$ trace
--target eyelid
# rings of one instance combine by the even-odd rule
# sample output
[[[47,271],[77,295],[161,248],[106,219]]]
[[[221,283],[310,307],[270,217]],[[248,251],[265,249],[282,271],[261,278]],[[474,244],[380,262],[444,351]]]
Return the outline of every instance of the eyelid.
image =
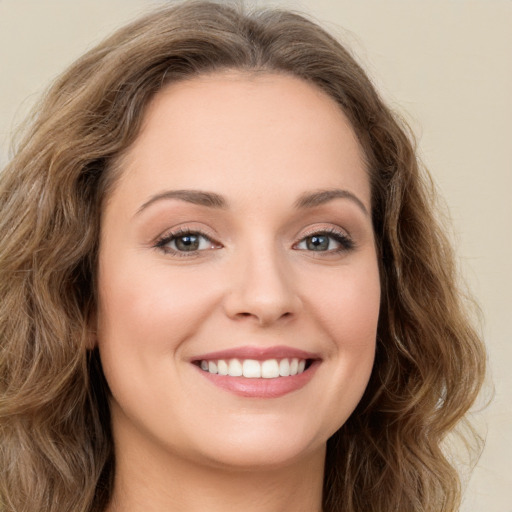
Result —
[[[308,227],[305,231],[300,234],[300,240],[318,234],[337,234],[347,238],[351,238],[351,237],[347,230],[340,227],[335,226],[331,225],[315,225],[314,227]]]
[[[158,241],[175,236],[179,236],[180,234],[197,233],[215,242],[218,236],[212,228],[202,222],[196,221],[185,221],[176,224],[165,229],[153,238],[152,245],[155,245]]]
[[[318,255],[325,255],[334,254],[342,252],[346,252],[352,250],[357,246],[351,235],[345,229],[335,226],[329,225],[331,226],[317,226],[311,227],[306,231],[301,234],[299,239],[293,244],[293,248],[295,248],[307,238],[317,235],[325,235],[336,239],[337,243],[341,244],[341,248],[325,251],[318,251]],[[313,251],[308,251],[304,249],[297,249],[306,252],[315,252]]]
[[[344,239],[350,240],[354,242],[353,238],[347,229],[341,227],[337,225],[330,224],[324,223],[316,223],[316,224],[308,226],[301,231],[297,237],[297,241],[301,241],[308,237],[321,234],[325,234],[329,235],[338,236]]]
[[[185,226],[181,225],[181,226],[169,229],[164,232],[156,238],[152,244],[153,247],[162,251],[167,254],[176,255],[182,257],[191,257],[201,255],[199,254],[208,250],[213,250],[222,247],[222,244],[215,239],[217,238],[213,236],[202,227],[194,227],[186,225]],[[187,251],[181,251],[173,249],[167,246],[167,245],[175,239],[188,234],[193,234],[204,238],[210,242],[214,246],[210,249],[206,249]]]

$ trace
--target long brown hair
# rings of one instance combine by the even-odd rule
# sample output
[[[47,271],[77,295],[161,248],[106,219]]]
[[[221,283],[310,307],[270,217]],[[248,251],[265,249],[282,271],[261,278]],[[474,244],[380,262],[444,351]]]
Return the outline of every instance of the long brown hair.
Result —
[[[115,466],[109,422],[108,393],[97,352],[88,350],[89,325],[96,306],[95,282],[101,207],[117,176],[116,160],[134,142],[147,102],[166,84],[219,70],[230,69],[284,73],[299,77],[328,93],[350,119],[365,153],[372,185],[372,216],[381,265],[382,298],[375,365],[366,393],[352,416],[328,442],[323,501],[324,512],[412,511],[453,512],[460,502],[459,476],[442,449],[443,440],[470,408],[483,381],[485,357],[483,346],[470,321],[457,284],[453,254],[432,207],[436,195],[428,177],[418,164],[411,136],[380,99],[369,79],[344,47],[314,23],[297,14],[273,9],[249,13],[242,9],[211,2],[192,1],[160,9],[126,26],[81,58],[56,81],[38,107],[17,152],[0,177],[0,394],[0,506],[6,511],[103,511],[109,500]]]

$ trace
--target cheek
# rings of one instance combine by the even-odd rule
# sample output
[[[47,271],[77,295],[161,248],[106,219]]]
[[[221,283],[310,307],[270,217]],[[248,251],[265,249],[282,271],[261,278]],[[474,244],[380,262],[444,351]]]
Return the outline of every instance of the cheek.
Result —
[[[375,354],[377,328],[380,305],[380,281],[376,258],[370,255],[369,259],[361,261],[361,265],[349,265],[334,270],[331,275],[317,276],[314,282],[305,283],[310,291],[308,306],[314,319],[317,332],[322,334],[328,354],[325,363],[328,376],[322,384],[323,392],[321,399],[309,405],[325,411],[327,435],[332,435],[340,426],[344,424],[359,402],[366,388],[372,371]]]
[[[376,262],[370,260],[369,264],[356,267],[348,267],[336,270],[335,275],[326,275],[322,282],[317,279],[314,287],[312,282],[309,288],[314,291],[310,294],[309,302],[322,329],[328,334],[336,351],[359,351],[374,350],[380,306],[380,284],[378,268]]]
[[[116,345],[124,352],[133,351],[149,353],[158,352],[165,353],[179,345],[181,341],[191,335],[201,322],[201,318],[209,313],[215,301],[215,287],[209,278],[209,286],[204,286],[204,277],[201,272],[185,268],[180,271],[161,264],[137,264],[136,260],[121,262],[109,266],[107,261],[102,270],[99,293],[99,341],[105,345]]]
[[[131,261],[116,260],[115,265],[103,264],[99,290],[98,342],[104,373],[115,401],[122,405],[122,410],[138,424],[140,404],[145,404],[147,417],[159,417],[163,414],[161,404],[170,406],[177,398],[172,390],[179,388],[181,362],[188,340],[192,339],[202,324],[202,318],[210,312],[214,301],[215,286],[203,286],[205,276],[199,272],[172,269],[164,264],[143,264],[135,260]],[[152,395],[158,396],[162,399],[154,403],[147,398]]]

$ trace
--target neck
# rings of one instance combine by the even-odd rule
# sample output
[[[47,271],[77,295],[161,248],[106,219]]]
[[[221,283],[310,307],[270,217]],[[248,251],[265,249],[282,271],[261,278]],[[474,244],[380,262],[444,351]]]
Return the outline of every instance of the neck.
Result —
[[[239,510],[246,512],[320,512],[322,503],[323,470],[325,450],[307,455],[288,465],[274,468],[230,468],[202,465],[162,453],[154,454],[150,450],[132,449],[125,445],[122,450],[116,450],[116,473],[113,496],[107,512],[173,512],[182,511],[193,512]]]

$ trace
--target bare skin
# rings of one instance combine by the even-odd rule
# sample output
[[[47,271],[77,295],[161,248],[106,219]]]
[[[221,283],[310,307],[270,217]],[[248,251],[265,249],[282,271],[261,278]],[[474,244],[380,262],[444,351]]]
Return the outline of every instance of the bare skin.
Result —
[[[285,512],[289,511],[306,512],[321,512],[323,465],[323,458],[316,453],[309,458],[302,458],[300,462],[286,467],[264,470],[248,470],[202,467],[174,457],[166,459],[163,453],[155,454],[139,445],[136,450],[117,451],[118,464],[124,469],[119,472],[116,480],[115,495],[108,512],[161,512],[165,511],[186,512],[242,510],[249,512]],[[124,446],[135,447],[132,436]]]
[[[347,420],[364,393],[373,365],[380,298],[378,267],[371,217],[370,185],[361,150],[348,120],[329,96],[297,78],[280,75],[225,72],[173,84],[157,94],[147,110],[141,133],[121,162],[122,174],[104,210],[100,243],[97,342],[110,389],[113,434],[116,448],[115,490],[109,512],[167,511],[208,512],[239,510],[246,512],[321,512],[324,457],[327,439]],[[236,362],[244,372],[236,374]]]

